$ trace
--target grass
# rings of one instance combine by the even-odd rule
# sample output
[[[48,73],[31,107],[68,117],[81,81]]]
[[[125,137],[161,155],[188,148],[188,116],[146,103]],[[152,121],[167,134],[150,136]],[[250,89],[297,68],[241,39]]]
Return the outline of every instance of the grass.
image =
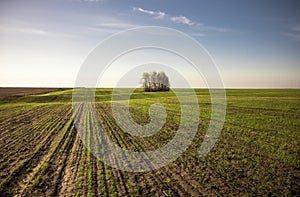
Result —
[[[294,89],[230,89],[226,90],[227,98],[227,113],[223,130],[213,150],[205,157],[199,157],[199,149],[210,122],[211,106],[209,93],[208,89],[196,89],[200,112],[199,116],[200,122],[196,136],[186,152],[168,167],[172,168],[177,166],[206,188],[219,195],[299,195],[299,184],[300,152],[299,148],[300,134],[300,90]],[[144,125],[150,122],[150,118],[148,112],[151,105],[155,103],[161,103],[167,111],[167,121],[160,131],[152,136],[143,138],[131,136],[118,127],[110,111],[112,89],[96,89],[96,104],[103,128],[110,138],[124,148],[137,151],[154,150],[168,143],[176,133],[180,122],[180,104],[174,92],[144,92],[140,89],[136,89],[132,95],[129,103],[131,116],[137,123]],[[18,115],[41,109],[55,109],[71,107],[72,90],[63,90],[50,93],[20,97],[0,97],[0,123],[4,125]],[[86,186],[87,196],[93,196],[92,177],[92,169],[91,159],[92,155],[83,147],[75,188],[78,195],[82,194],[82,189]],[[98,191],[105,195],[109,194],[114,195],[118,192],[114,175],[111,168],[106,166],[103,174],[98,168]],[[69,130],[73,128],[73,118],[59,121],[66,121],[65,127],[60,128],[58,140],[51,149],[50,153],[56,152],[58,145],[62,143],[59,151],[62,155],[71,136]],[[142,184],[131,179],[126,186],[131,194],[147,192],[152,193],[161,186],[156,182],[151,182],[152,188],[145,189]],[[51,127],[57,119],[50,119],[50,115],[41,117],[45,126],[40,125],[36,126],[34,122],[26,129],[32,128],[34,136],[41,132],[45,132],[48,126],[52,133]],[[17,175],[28,158],[11,169],[6,177],[0,177],[1,188]],[[39,176],[47,173],[47,163],[33,180],[37,181],[33,186],[38,185]],[[98,137],[90,135],[89,128],[87,129],[88,144],[91,140],[96,141]],[[114,92],[120,96],[126,94],[126,89],[119,89]],[[166,188],[162,193],[172,195],[173,188]],[[20,143],[18,138],[9,140],[15,143]],[[9,145],[4,142],[0,141],[3,148]],[[33,152],[40,151],[40,143]],[[6,166],[3,158],[0,162],[1,166]],[[123,172],[127,178],[133,175]],[[67,140],[64,142],[60,142],[65,135]],[[7,154],[8,159],[16,153]],[[174,177],[165,177],[169,182]],[[183,94],[186,90],[180,89]],[[105,165],[100,162],[98,166]],[[107,187],[110,191],[105,191]]]

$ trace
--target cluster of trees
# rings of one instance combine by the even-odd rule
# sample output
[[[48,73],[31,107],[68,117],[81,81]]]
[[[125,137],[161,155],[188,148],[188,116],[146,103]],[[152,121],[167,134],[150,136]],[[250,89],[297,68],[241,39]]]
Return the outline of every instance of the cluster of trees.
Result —
[[[152,72],[144,72],[142,77],[142,81],[143,87],[146,92],[167,91],[169,91],[170,87],[169,80],[168,76],[163,72],[158,72],[154,71]]]

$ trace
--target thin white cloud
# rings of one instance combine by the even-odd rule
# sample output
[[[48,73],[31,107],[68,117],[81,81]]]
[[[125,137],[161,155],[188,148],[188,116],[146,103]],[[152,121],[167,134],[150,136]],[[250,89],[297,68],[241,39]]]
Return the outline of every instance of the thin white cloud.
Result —
[[[299,34],[295,33],[290,33],[286,32],[281,34],[285,35],[284,36],[288,37],[293,40],[297,42],[300,42],[300,34],[298,33]]]
[[[192,20],[184,16],[181,15],[179,16],[170,17],[170,20],[173,22],[181,24],[190,26],[199,31],[211,31],[224,33],[225,32],[230,32],[231,30],[226,28],[220,27],[209,26]]]
[[[74,37],[74,35],[59,33],[50,32],[45,30],[36,28],[28,27],[14,27],[4,26],[0,26],[0,32],[13,33],[18,33],[34,35],[41,36],[59,37]]]
[[[164,12],[158,11],[146,10],[146,9],[134,7],[133,10],[134,11],[140,12],[154,16],[155,19],[162,19],[164,18],[166,14]]]
[[[233,30],[231,30],[226,28],[220,27],[209,26],[192,20],[185,16],[184,15],[172,16],[169,15],[164,12],[158,11],[149,10],[141,8],[134,7],[133,10],[139,12],[144,13],[149,15],[154,16],[155,19],[162,19],[166,18],[172,22],[178,24],[186,25],[191,27],[192,28],[197,31],[197,33],[193,34],[198,37],[200,36],[204,36],[205,34],[199,32],[205,32],[209,31],[220,32],[229,32]]]
[[[186,25],[194,25],[195,23],[191,21],[191,20],[186,17],[181,15],[182,16],[178,16],[170,17],[170,20],[176,23],[180,23]]]
[[[194,30],[202,32],[206,32],[211,31],[224,33],[225,32],[231,32],[232,30],[226,28],[220,27],[209,26],[199,22],[193,21],[185,16],[181,15],[180,16],[176,16],[170,17],[170,20],[173,22],[180,24],[187,25],[194,29]],[[205,34],[201,34],[198,32],[201,36]],[[195,36],[197,34],[196,32]]]
[[[300,25],[298,24],[290,27],[289,28],[289,32],[284,32],[281,34],[297,42],[300,42]]]
[[[29,34],[40,35],[47,35],[50,33],[48,32],[40,29],[30,28],[22,28],[14,27],[0,26],[0,31],[2,32],[6,32],[13,33],[13,32]]]
[[[154,18],[159,19],[160,19],[164,18],[166,14],[164,12],[160,12],[160,11],[156,14],[158,15]]]

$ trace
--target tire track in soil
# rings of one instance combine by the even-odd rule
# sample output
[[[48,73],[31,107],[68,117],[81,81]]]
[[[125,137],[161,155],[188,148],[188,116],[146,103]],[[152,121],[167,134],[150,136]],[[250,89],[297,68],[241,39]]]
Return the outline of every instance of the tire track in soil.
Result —
[[[82,158],[82,152],[84,151],[83,148],[86,148],[83,145],[79,135],[77,131],[76,133],[76,138],[74,142],[74,146],[73,146],[70,159],[68,161],[67,166],[70,166],[69,168],[67,167],[65,169],[65,174],[63,183],[65,182],[66,184],[62,184],[62,186],[60,190],[60,193],[64,195],[65,192],[69,190],[70,187],[73,194],[77,191],[76,190],[77,181],[80,175],[79,172],[80,162]]]
[[[60,124],[62,123],[59,121],[53,122],[57,125],[52,126],[50,133],[54,134],[53,135],[53,140],[51,140],[51,143],[47,144],[48,145],[44,147],[43,154],[38,160],[37,165],[32,165],[33,168],[29,171],[25,177],[22,182],[19,182],[17,187],[20,188],[18,194],[23,193],[20,191],[24,191],[27,187],[30,181],[33,181],[34,176],[38,174],[35,173],[38,173],[42,166],[46,162],[51,150],[51,148],[56,142],[58,137],[57,132],[58,129],[59,131],[62,127],[63,129],[64,124]],[[65,117],[63,116],[68,116],[68,112],[69,111],[61,109],[60,116]]]
[[[54,138],[48,146],[47,144],[46,150],[45,148],[43,156],[39,159],[39,163],[35,166],[34,167],[34,168],[30,170],[32,172],[27,173],[27,174],[21,183],[19,183],[18,188],[21,188],[18,193],[22,195],[29,185],[30,183],[34,181],[34,178],[38,178],[35,176],[39,175],[40,172],[44,166],[48,162],[49,158],[51,155],[51,147],[56,143],[57,139],[56,140],[56,135],[54,134],[55,135]],[[60,127],[61,125],[58,125],[58,129]]]
[[[53,128],[50,133],[51,135],[52,133],[52,140],[48,140],[46,144],[40,143],[45,148],[43,149],[42,149],[39,157],[34,159],[33,161],[29,161],[31,165],[26,169],[30,169],[30,171],[26,170],[26,172],[20,177],[19,178],[20,180],[15,182],[15,188],[18,188],[17,193],[17,195],[21,196],[24,195],[23,193],[30,189],[29,185],[32,180],[36,177],[34,177],[39,171],[48,159],[46,158],[50,157],[51,152],[53,144],[55,144],[58,140],[59,136],[56,131],[61,129],[65,126],[60,121],[56,121],[54,126],[51,128]],[[65,111],[62,111],[62,115],[66,117],[68,116],[70,111],[69,112]]]
[[[28,193],[30,196],[32,191],[34,192],[32,194],[41,196],[44,195],[51,196],[55,196],[58,194],[60,183],[61,185],[63,171],[66,165],[66,162],[70,154],[69,154],[71,149],[74,144],[75,136],[76,131],[75,131],[73,123],[71,121],[71,123],[68,127],[64,135],[60,141],[58,146],[50,159],[46,170],[44,174],[40,177],[39,182],[37,185],[31,188],[27,188],[27,191],[25,191],[26,197]],[[65,143],[66,143],[66,146],[62,149]]]
[[[61,186],[63,174],[63,172],[66,166],[67,161],[70,155],[70,151],[74,145],[74,143],[76,136],[77,133],[75,129],[73,129],[73,131],[71,135],[71,138],[68,143],[64,151],[65,153],[61,159],[62,161],[60,162],[64,165],[59,165],[58,171],[59,171],[57,178],[55,178],[54,183],[55,183],[55,187],[51,196],[57,196],[59,192],[59,189]]]

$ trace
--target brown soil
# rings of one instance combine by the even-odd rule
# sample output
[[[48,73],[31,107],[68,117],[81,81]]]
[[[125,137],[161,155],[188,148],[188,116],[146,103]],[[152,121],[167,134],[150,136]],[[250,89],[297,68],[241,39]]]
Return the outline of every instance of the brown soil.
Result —
[[[21,88],[15,87],[11,88],[7,87],[0,87],[0,97],[15,96],[22,96],[36,94],[46,93],[60,90],[64,90],[67,88]]]

